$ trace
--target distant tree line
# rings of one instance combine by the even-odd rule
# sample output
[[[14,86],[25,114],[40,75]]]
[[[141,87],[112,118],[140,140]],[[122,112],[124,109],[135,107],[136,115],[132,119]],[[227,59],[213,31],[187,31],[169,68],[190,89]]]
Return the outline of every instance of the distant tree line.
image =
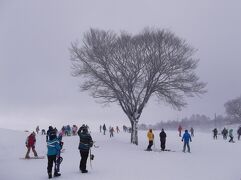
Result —
[[[180,121],[175,120],[171,120],[166,122],[161,121],[153,125],[140,124],[139,127],[140,130],[145,130],[150,129],[159,130],[163,128],[165,129],[172,130],[176,130],[180,124],[183,128],[189,129],[192,127],[198,129],[205,130],[209,130],[212,128],[222,128],[229,125],[241,123],[241,96],[228,101],[224,104],[224,107],[227,115],[225,116],[218,115],[217,117],[216,115],[212,118],[211,118],[205,115],[195,114],[188,118],[185,118]]]

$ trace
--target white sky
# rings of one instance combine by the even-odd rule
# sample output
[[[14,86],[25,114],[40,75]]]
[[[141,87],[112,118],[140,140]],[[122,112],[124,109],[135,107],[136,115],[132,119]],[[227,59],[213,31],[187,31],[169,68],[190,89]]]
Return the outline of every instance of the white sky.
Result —
[[[91,27],[101,29],[119,31],[123,30],[135,33],[141,31],[145,26],[169,29],[188,42],[199,51],[195,54],[200,60],[197,72],[203,82],[207,82],[208,93],[202,96],[188,99],[189,105],[181,112],[174,111],[168,106],[151,102],[143,112],[140,123],[154,123],[161,120],[178,119],[197,113],[213,117],[214,113],[226,115],[223,104],[228,100],[241,96],[241,82],[240,78],[241,56],[241,1],[237,0],[228,1],[224,0],[204,0],[200,1],[186,0],[131,0],[72,0],[68,1],[60,0],[0,0],[0,127],[22,128],[35,126],[39,124],[46,127],[50,124],[55,124],[59,126],[69,123],[75,123],[80,124],[84,121],[95,124],[105,121],[108,123],[114,119],[113,125],[118,122],[128,124],[128,120],[119,107],[113,104],[108,107],[103,107],[86,93],[80,93],[78,87],[78,80],[70,76],[71,70],[71,64],[69,50],[71,41],[81,40],[81,35]]]

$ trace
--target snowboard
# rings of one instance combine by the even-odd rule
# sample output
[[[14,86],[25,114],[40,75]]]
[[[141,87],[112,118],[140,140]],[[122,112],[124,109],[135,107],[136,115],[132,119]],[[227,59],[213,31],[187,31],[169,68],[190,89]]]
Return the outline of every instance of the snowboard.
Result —
[[[45,156],[38,156],[37,157],[33,157],[27,158],[23,157],[19,158],[25,160],[36,159],[45,159]]]

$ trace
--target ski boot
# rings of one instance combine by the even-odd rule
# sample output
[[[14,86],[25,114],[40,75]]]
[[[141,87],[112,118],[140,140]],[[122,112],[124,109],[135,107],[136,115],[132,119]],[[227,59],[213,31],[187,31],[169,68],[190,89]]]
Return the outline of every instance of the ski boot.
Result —
[[[48,178],[51,179],[52,177],[52,173],[48,173]]]
[[[54,178],[55,177],[61,176],[61,174],[57,172],[55,172],[54,174]]]

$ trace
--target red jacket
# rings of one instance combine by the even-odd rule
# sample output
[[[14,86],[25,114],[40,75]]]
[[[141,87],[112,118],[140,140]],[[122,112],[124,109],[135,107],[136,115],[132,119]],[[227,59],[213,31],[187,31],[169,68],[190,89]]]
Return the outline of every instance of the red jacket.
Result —
[[[31,147],[33,147],[35,145],[36,139],[34,134],[30,134],[27,139],[26,142],[26,146]]]

